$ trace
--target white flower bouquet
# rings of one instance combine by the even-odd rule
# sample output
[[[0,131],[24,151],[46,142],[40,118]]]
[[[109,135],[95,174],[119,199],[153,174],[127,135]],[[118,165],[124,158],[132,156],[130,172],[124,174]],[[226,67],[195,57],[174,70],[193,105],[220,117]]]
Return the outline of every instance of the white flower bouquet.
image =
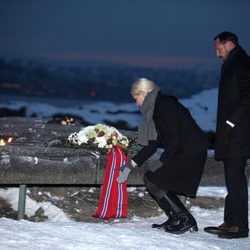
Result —
[[[67,142],[71,144],[77,145],[79,146],[85,143],[85,144],[94,145],[98,147],[98,148],[107,149],[112,148],[117,145],[123,147],[123,148],[127,148],[129,144],[129,139],[125,136],[120,133],[116,128],[102,124],[98,124],[94,126],[89,126],[85,127],[77,133],[78,132],[75,132],[69,135],[67,139]]]

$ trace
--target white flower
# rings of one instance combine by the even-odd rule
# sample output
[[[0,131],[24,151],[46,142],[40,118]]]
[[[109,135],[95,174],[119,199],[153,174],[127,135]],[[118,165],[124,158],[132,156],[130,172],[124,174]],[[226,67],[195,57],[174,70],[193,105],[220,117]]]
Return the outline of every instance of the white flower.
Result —
[[[94,126],[88,126],[82,129],[77,133],[75,132],[69,135],[67,139],[68,142],[72,144],[80,145],[84,143],[96,145],[99,148],[111,148],[117,145],[117,143],[118,143],[124,147],[128,147],[129,143],[128,139],[127,137],[122,135],[116,128],[109,126],[101,124],[98,124]]]
[[[93,131],[94,127],[95,126],[89,126],[85,128],[83,128],[83,129],[79,131],[77,135],[79,139],[78,144],[79,145],[81,145],[83,143],[87,143],[89,139],[87,136],[88,131],[92,129]]]
[[[106,144],[107,146],[107,141],[105,137],[103,136],[101,137],[96,137],[95,140],[96,145],[97,143],[98,148],[105,148]]]

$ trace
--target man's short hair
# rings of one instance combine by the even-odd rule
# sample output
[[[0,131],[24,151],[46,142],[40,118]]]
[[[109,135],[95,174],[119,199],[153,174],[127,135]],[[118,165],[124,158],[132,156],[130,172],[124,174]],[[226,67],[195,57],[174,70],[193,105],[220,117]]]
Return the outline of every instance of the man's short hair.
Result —
[[[219,38],[221,43],[223,44],[227,42],[227,41],[231,41],[232,42],[236,45],[238,45],[238,37],[233,33],[226,31],[225,32],[221,32],[221,33],[214,37],[214,41],[215,40],[218,38]]]

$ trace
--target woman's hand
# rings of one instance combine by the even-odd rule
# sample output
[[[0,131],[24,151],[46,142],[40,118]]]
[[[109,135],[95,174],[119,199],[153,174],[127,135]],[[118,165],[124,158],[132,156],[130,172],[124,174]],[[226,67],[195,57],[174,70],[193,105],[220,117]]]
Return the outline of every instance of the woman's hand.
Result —
[[[126,163],[128,164],[123,165],[120,170],[121,170],[121,172],[118,178],[117,177],[117,182],[120,184],[124,183],[127,180],[129,176],[131,171],[134,167],[131,163]]]

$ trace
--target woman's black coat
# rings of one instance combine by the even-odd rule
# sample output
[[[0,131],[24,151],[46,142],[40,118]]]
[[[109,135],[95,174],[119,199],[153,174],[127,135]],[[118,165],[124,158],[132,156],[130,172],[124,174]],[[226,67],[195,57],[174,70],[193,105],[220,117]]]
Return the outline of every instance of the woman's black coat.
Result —
[[[230,157],[250,157],[250,62],[249,58],[245,52],[241,47],[237,47],[230,52],[228,60],[222,66],[221,78],[219,86],[217,117],[216,139],[215,146],[215,158],[218,160],[224,159]],[[228,136],[228,142],[224,140],[223,134],[226,128],[231,128],[226,124],[226,120],[228,120],[236,126],[230,130]]]
[[[154,172],[147,172],[147,177],[152,181],[160,188],[173,191],[177,193],[186,194],[191,196],[195,196],[200,180],[203,171],[206,158],[206,150],[208,146],[208,141],[203,133],[191,116],[189,111],[181,104],[178,101],[175,97],[164,95],[159,91],[156,100],[153,115],[153,117],[158,135],[158,141],[150,141],[149,145],[143,148],[133,159],[139,166],[152,155],[161,144],[165,149],[160,159],[163,164],[164,165]]]

